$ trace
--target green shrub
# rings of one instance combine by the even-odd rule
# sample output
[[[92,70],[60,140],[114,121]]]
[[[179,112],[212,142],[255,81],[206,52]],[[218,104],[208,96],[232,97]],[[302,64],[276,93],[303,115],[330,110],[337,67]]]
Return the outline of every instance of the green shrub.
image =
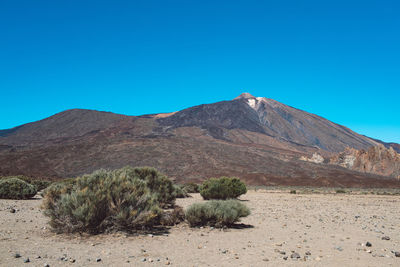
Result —
[[[183,189],[182,188],[180,185],[174,185],[174,193],[176,198],[185,198],[189,196],[187,192]]]
[[[203,182],[200,191],[201,196],[206,200],[211,199],[225,199],[236,198],[241,195],[247,192],[246,186],[240,179],[235,177],[231,178],[227,177],[223,177],[219,178],[212,178]]]
[[[296,194],[297,193],[296,190],[292,190],[291,189],[290,194]]]
[[[193,204],[187,209],[185,213],[185,217],[191,227],[197,226],[201,226],[206,225],[219,227],[228,226],[232,226],[236,222],[242,217],[246,217],[250,214],[250,210],[243,204],[236,200],[215,200],[209,201],[202,203],[197,203]]]
[[[31,182],[30,183],[35,186],[36,186],[37,190],[40,191],[44,189],[45,189],[53,183],[51,181],[43,180],[31,180]]]
[[[346,191],[342,189],[337,189],[336,192],[336,193],[340,194],[338,193],[346,193]]]
[[[17,178],[35,186],[36,186],[38,192],[48,187],[52,182],[47,180],[39,179],[37,179],[21,175],[16,175],[18,176],[13,176],[1,177],[0,179]]]
[[[3,179],[0,180],[0,198],[7,199],[27,199],[31,198],[36,195],[37,191],[37,188],[33,185],[30,184],[20,179],[13,177],[9,178]]]
[[[161,210],[158,204],[158,195],[149,188],[148,183],[145,179],[141,179],[136,175],[132,175],[131,168],[123,168],[118,170],[112,171],[99,170],[89,175],[85,175],[76,179],[74,182],[66,183],[58,183],[51,186],[46,190],[43,206],[45,215],[50,217],[50,224],[53,229],[58,232],[78,232],[98,233],[106,231],[117,230],[131,231],[141,229],[150,228],[159,223],[161,215]]]
[[[136,177],[144,181],[152,193],[154,193],[161,207],[172,206],[175,201],[175,192],[173,184],[171,180],[166,176],[157,171],[156,168],[146,167],[135,168],[128,166],[121,169],[115,170],[116,175],[132,178]]]
[[[200,186],[198,184],[194,183],[186,183],[182,185],[181,184],[182,189],[188,193],[199,193],[200,191]]]
[[[46,196],[45,202],[48,201],[55,202],[59,198],[61,194],[70,193],[76,183],[76,179],[74,178],[68,178],[70,179],[66,179],[56,182],[52,183],[51,185],[44,189],[40,196],[44,197]]]

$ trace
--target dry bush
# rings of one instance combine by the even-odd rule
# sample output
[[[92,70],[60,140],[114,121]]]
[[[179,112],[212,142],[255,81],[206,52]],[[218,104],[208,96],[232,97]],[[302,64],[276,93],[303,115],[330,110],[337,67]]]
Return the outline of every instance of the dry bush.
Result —
[[[43,204],[46,216],[50,217],[50,224],[53,229],[58,232],[80,232],[97,233],[115,230],[131,231],[151,228],[159,224],[162,212],[160,208],[161,201],[169,201],[171,204],[172,198],[168,196],[166,192],[160,192],[158,191],[168,187],[168,183],[165,176],[162,176],[152,170],[145,170],[142,172],[136,168],[126,167],[118,170],[112,171],[99,170],[89,175],[85,175],[69,183],[58,183],[53,185],[46,190]]]
[[[174,206],[176,207],[172,210],[167,211],[163,212],[162,216],[161,217],[160,224],[164,226],[173,226],[185,220],[185,214],[183,208],[179,206]]]

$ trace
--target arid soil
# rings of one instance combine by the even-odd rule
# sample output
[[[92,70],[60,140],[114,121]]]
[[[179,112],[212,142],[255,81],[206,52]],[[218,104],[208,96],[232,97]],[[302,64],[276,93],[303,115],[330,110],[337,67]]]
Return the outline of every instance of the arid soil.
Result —
[[[241,221],[242,225],[234,229],[221,230],[208,227],[191,229],[185,222],[164,232],[144,235],[104,234],[96,236],[64,235],[52,233],[47,225],[47,219],[40,209],[41,199],[25,200],[0,200],[0,266],[7,266],[93,266],[276,266],[280,265],[321,266],[400,266],[400,257],[395,256],[394,251],[400,251],[400,196],[355,195],[345,194],[290,194],[286,192],[259,191],[249,192],[240,199],[250,207],[252,214]],[[184,208],[195,202],[203,201],[198,194],[193,194],[191,198],[180,199],[176,202]],[[292,259],[293,251],[299,254],[300,259]],[[11,208],[16,209],[15,213],[10,212]],[[16,253],[21,254],[20,258],[15,257]],[[365,246],[368,241],[372,246]],[[24,263],[28,257],[30,262]]]

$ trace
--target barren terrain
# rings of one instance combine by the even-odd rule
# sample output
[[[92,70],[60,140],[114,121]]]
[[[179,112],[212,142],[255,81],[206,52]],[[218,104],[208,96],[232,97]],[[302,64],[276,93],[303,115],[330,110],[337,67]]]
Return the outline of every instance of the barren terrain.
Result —
[[[0,266],[7,266],[93,266],[275,266],[279,265],[322,266],[400,266],[400,257],[395,256],[394,251],[400,251],[400,196],[388,196],[349,194],[290,194],[286,192],[251,190],[240,199],[250,207],[252,214],[241,221],[242,225],[234,229],[219,230],[207,227],[190,229],[187,224],[183,223],[164,232],[144,235],[106,234],[94,236],[67,235],[53,234],[47,226],[47,219],[40,209],[41,197],[31,200],[0,200]],[[202,201],[198,194],[193,194],[191,198],[177,199],[177,204],[186,207],[192,203]],[[300,259],[291,259],[293,252],[299,253]],[[15,257],[16,253],[21,254],[20,258]],[[29,257],[30,263],[23,263]],[[372,246],[365,246],[368,241]],[[13,207],[15,213],[10,212]]]
[[[385,149],[380,153],[369,153],[358,159],[337,153],[349,148],[359,152],[380,145],[392,149],[389,155],[395,155],[396,144],[390,144],[361,135],[349,129],[314,114],[299,110],[268,98],[254,97],[249,94],[243,94],[234,100],[195,106],[174,113],[130,116],[92,110],[75,109],[63,111],[45,119],[5,130],[0,130],[0,176],[23,175],[39,179],[55,180],[80,176],[101,169],[117,169],[126,166],[140,167],[147,166],[154,167],[178,183],[201,182],[208,178],[224,176],[237,176],[250,185],[259,185],[270,186],[281,185],[343,187],[400,188],[399,171],[399,156],[386,156]],[[305,161],[300,159],[311,158],[316,152],[322,161]],[[338,157],[334,164],[330,164],[330,157]]]

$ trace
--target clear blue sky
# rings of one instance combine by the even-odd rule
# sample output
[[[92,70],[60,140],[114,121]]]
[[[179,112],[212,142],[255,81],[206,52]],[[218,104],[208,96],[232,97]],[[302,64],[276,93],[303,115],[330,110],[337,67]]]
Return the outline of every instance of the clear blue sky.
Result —
[[[232,99],[245,90],[256,96],[264,96],[322,116],[351,128],[362,134],[388,141],[400,142],[400,1],[353,1],[349,0],[319,1],[270,1],[187,1],[149,0],[133,1],[39,1],[2,0],[0,4],[0,130],[41,119],[69,108],[82,108],[102,110],[131,115],[176,111],[195,105]]]

